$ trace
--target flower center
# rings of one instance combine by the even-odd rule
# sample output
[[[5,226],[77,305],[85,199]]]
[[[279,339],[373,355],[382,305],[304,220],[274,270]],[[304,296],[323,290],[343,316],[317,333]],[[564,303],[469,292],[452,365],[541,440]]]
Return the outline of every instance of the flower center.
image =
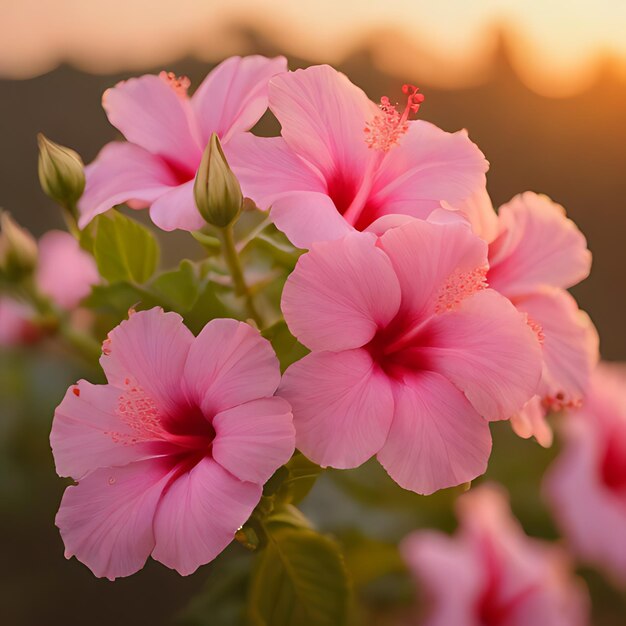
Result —
[[[379,329],[374,338],[365,346],[375,362],[391,377],[401,379],[406,372],[428,371],[432,368],[428,350],[437,345],[437,337],[426,322],[434,315],[440,315],[457,309],[465,299],[487,287],[486,276],[488,267],[478,267],[470,270],[462,270],[458,269],[451,273],[434,295],[434,307],[428,311],[418,314],[405,309],[400,311],[392,321],[384,328]]]
[[[140,386],[130,379],[125,379],[124,389],[119,396],[115,415],[128,427],[123,432],[111,431],[106,433],[116,442],[126,445],[131,445],[143,442],[154,442],[168,445],[169,452],[180,454],[193,453],[201,457],[210,453],[212,443],[215,437],[215,431],[210,420],[203,413],[199,407],[185,404],[181,404],[173,414],[167,414],[160,410],[156,403]]]
[[[601,461],[600,468],[601,479],[605,486],[626,502],[626,422],[615,426],[610,430],[607,436],[604,451]]]
[[[408,131],[409,126],[408,121],[411,113],[417,113],[424,98],[423,94],[418,93],[419,89],[413,85],[405,84],[402,88],[403,93],[407,96],[407,102],[402,115],[386,96],[382,97],[379,105],[381,113],[375,116],[372,121],[367,123],[364,129],[365,135],[365,141],[369,148],[386,153],[399,142],[400,138]]]
[[[186,76],[177,76],[172,72],[161,71],[158,77],[171,87],[174,92],[180,97],[185,98],[187,97],[187,92],[191,84],[190,79]]]

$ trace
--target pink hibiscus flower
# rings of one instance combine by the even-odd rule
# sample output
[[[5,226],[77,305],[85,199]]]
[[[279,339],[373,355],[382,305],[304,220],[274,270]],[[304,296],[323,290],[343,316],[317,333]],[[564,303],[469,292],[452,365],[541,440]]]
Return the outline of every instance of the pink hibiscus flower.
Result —
[[[583,626],[589,623],[589,603],[587,590],[581,580],[575,578],[565,553],[557,546],[526,536],[519,523],[512,515],[503,491],[495,486],[480,486],[460,497],[457,504],[460,526],[454,538],[435,531],[418,531],[407,537],[401,545],[401,551],[420,588],[424,590],[428,609],[426,617],[418,622],[425,626]]]
[[[495,212],[486,191],[482,190],[465,203],[462,210],[471,223],[476,233],[489,242],[489,270],[487,277],[489,286],[506,296],[519,310],[528,314],[530,324],[536,330],[543,346],[543,373],[539,393],[511,420],[515,431],[522,437],[534,436],[541,445],[551,446],[552,432],[545,419],[547,411],[580,406],[599,356],[597,332],[588,315],[579,309],[575,300],[566,290],[588,277],[591,266],[591,255],[584,236],[572,221],[565,217],[565,209],[544,196],[529,192],[518,195]]]
[[[313,352],[286,370],[278,393],[292,403],[298,448],[318,464],[340,468],[356,467],[375,454],[397,484],[423,494],[471,480],[484,471],[492,447],[488,421],[509,418],[535,393],[540,376],[541,350],[534,333],[507,299],[486,287],[487,245],[463,222],[439,224],[413,219],[377,238],[373,233],[353,233],[340,240],[315,244],[301,259],[285,284],[281,306],[290,331]]]
[[[150,207],[151,220],[163,230],[197,230],[205,224],[197,210],[193,194],[193,184],[203,151],[212,133],[216,133],[225,146],[238,134],[248,130],[257,122],[267,108],[267,84],[270,77],[287,69],[284,57],[269,59],[259,56],[243,57],[231,57],[216,67],[205,79],[190,99],[187,94],[190,79],[163,72],[158,75],[147,75],[122,82],[104,93],[103,106],[111,123],[123,134],[127,142],[112,142],[106,145],[92,164],[86,167],[86,189],[79,203],[80,214],[79,225],[82,229],[97,215],[124,201],[136,209]]]
[[[109,382],[102,386],[82,381],[70,388],[55,414],[50,439],[59,476],[70,476],[79,483],[66,489],[56,520],[64,541],[67,559],[74,555],[97,575],[112,579],[139,571],[149,556],[186,576],[217,556],[231,541],[261,498],[263,483],[294,453],[294,431],[289,404],[273,395],[280,380],[279,364],[269,343],[247,324],[228,319],[212,320],[195,339],[177,314],[155,309],[134,314],[110,333],[100,361]]]
[[[308,249],[313,242],[335,239],[354,230],[363,230],[383,215],[402,214],[425,218],[445,200],[453,204],[463,201],[476,189],[484,185],[488,165],[481,152],[469,139],[465,131],[450,134],[425,121],[408,121],[409,114],[417,111],[422,98],[414,87],[404,86],[408,101],[402,116],[384,97],[379,108],[344,75],[325,64],[275,76],[269,83],[269,106],[282,125],[282,137],[268,139],[243,134],[233,140],[230,162],[239,178],[244,192],[265,209],[271,206],[271,217],[278,228],[284,231],[294,245]]]
[[[602,569],[622,587],[626,586],[626,542],[624,536],[626,525],[626,368],[622,365],[600,364],[594,374],[590,390],[582,408],[569,414],[559,426],[565,437],[565,447],[547,473],[544,484],[547,503],[552,509],[557,521],[575,552],[585,561]]]
[[[40,332],[36,325],[31,321],[34,314],[30,307],[24,303],[13,300],[9,297],[3,296],[0,299],[0,345],[5,347],[25,345],[36,342],[40,337]]]
[[[39,253],[35,279],[38,288],[42,294],[48,297],[60,308],[66,310],[72,310],[89,294],[93,285],[99,282],[100,277],[93,257],[81,249],[75,238],[65,231],[49,231],[40,238],[38,245]]]
[[[81,249],[76,239],[66,232],[52,230],[43,235],[38,242],[38,259],[35,274],[35,285],[42,295],[46,296],[59,308],[66,311],[73,311],[84,297],[89,294],[92,286],[99,282],[99,275],[93,258]],[[33,342],[40,338],[41,332],[31,321],[35,314],[31,307],[24,303],[3,296],[0,300],[0,345],[19,345]]]

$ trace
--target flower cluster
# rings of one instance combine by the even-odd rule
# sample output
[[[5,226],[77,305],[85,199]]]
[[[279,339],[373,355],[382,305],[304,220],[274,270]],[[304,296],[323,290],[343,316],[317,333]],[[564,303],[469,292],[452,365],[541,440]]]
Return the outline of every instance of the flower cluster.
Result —
[[[320,467],[355,468],[375,457],[399,486],[422,495],[471,482],[486,471],[492,445],[489,422],[510,419],[517,434],[551,445],[548,413],[579,409],[567,422],[569,448],[550,474],[547,490],[573,541],[588,560],[611,559],[613,571],[624,575],[625,555],[611,550],[586,514],[572,522],[572,508],[602,511],[607,529],[624,523],[625,452],[622,395],[600,381],[582,410],[598,358],[598,339],[593,325],[566,290],[588,276],[592,259],[584,237],[559,206],[545,196],[524,192],[495,211],[486,190],[487,160],[465,131],[450,133],[415,117],[424,99],[415,86],[403,86],[403,106],[384,96],[378,106],[345,76],[325,64],[288,72],[285,58],[250,57],[226,59],[189,95],[191,80],[166,72],[127,80],[104,92],[103,105],[109,119],[127,140],[108,143],[80,177],[75,153],[58,149],[46,158],[71,158],[66,167],[40,167],[46,190],[63,189],[74,234],[50,233],[40,241],[35,286],[63,311],[76,310],[100,276],[138,294],[129,315],[104,340],[100,362],[108,384],[80,382],[70,388],[55,413],[51,441],[58,473],[77,482],[66,490],[56,519],[69,557],[74,555],[97,575],[113,579],[139,570],[149,556],[185,575],[217,557],[253,515],[258,533],[268,531],[260,518],[279,502],[281,469],[297,450]],[[584,623],[584,604],[559,555],[527,539],[511,519],[499,491],[485,488],[460,498],[461,530],[454,540],[422,533],[405,540],[404,554],[435,600],[431,624]],[[223,263],[189,264],[162,282],[148,283],[144,258],[132,272],[133,246],[107,263],[107,246],[121,245],[120,222],[112,208],[124,202],[130,209],[146,209],[158,229],[190,231],[212,254],[223,251]],[[278,307],[257,303],[239,256],[266,227],[284,246],[278,250],[290,258]],[[177,308],[176,291],[164,304],[157,299],[167,284],[193,280],[216,300],[217,286],[227,294],[217,316],[200,297],[197,337],[188,328],[191,306]],[[0,300],[3,341],[24,337],[24,304]],[[300,352],[279,366],[271,329],[281,322]],[[259,137],[250,131],[268,108],[281,124],[280,137]],[[238,221],[264,213],[260,227],[239,244],[234,240]],[[73,196],[70,182],[47,179],[70,169],[82,188]],[[274,474],[276,485],[264,495],[263,486]]]

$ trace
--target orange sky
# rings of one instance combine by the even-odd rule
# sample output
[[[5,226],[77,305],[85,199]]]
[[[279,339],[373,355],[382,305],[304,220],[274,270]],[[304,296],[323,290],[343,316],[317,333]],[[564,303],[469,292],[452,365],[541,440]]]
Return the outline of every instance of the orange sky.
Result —
[[[254,25],[273,38],[286,51],[317,62],[337,62],[356,45],[374,34],[375,60],[387,71],[411,79],[415,53],[428,57],[430,73],[417,77],[445,87],[480,81],[488,69],[496,24],[505,25],[513,34],[513,61],[523,80],[533,89],[551,96],[569,95],[586,87],[600,59],[610,56],[618,60],[617,68],[626,78],[626,0],[185,0],[0,0],[0,76],[22,78],[44,73],[64,60],[91,72],[137,71],[148,66],[165,65],[188,54],[213,61],[236,52],[246,52],[240,39],[233,35],[232,24],[244,22]],[[388,35],[397,31],[401,37]]]

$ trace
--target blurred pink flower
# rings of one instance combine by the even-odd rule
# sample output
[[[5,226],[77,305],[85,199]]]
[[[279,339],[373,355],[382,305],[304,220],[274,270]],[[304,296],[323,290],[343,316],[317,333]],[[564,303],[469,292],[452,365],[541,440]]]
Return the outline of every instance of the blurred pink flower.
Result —
[[[66,311],[71,311],[77,307],[81,300],[89,294],[92,286],[99,282],[99,276],[94,259],[86,252],[81,249],[75,238],[66,232],[52,230],[43,235],[38,242],[38,259],[35,274],[35,284],[40,293],[48,297],[58,307]],[[0,300],[0,345],[20,345],[33,342],[41,336],[41,332],[32,321],[35,314],[30,305],[15,301],[4,295]]]
[[[527,537],[519,523],[512,515],[503,491],[494,485],[475,488],[458,499],[458,515],[460,526],[455,536],[451,537],[436,531],[417,531],[405,538],[401,545],[401,551],[420,588],[424,590],[428,609],[425,617],[419,623],[425,626],[583,626],[589,623],[589,606],[588,593],[581,580],[575,578],[565,553],[555,545]]]
[[[112,579],[137,572],[150,556],[185,576],[219,555],[252,512],[262,495],[262,486],[278,467],[288,461],[294,450],[294,431],[290,408],[285,400],[273,396],[280,379],[279,364],[269,343],[247,324],[228,319],[213,319],[195,339],[178,314],[155,309],[134,314],[113,330],[104,344],[101,362],[109,384],[96,386],[82,380],[70,389],[56,411],[50,439],[59,475],[73,477],[79,483],[66,489],[56,520],[65,544],[67,558],[75,555],[97,575]]]
[[[278,75],[269,82],[269,106],[282,125],[282,137],[262,138],[251,135],[240,135],[232,141],[231,165],[241,181],[244,193],[252,198],[264,209],[271,207],[271,218],[297,247],[309,248],[313,242],[335,239],[354,230],[364,230],[379,218],[389,214],[403,214],[425,218],[444,200],[453,204],[463,201],[484,184],[488,165],[482,153],[469,139],[466,132],[448,133],[425,121],[408,121],[408,114],[417,110],[422,99],[414,87],[404,86],[409,103],[401,116],[385,97],[379,108],[344,75],[325,64]]]
[[[79,225],[82,229],[97,215],[124,201],[136,209],[150,207],[151,220],[163,230],[170,231],[175,229],[194,230],[201,228],[205,222],[196,209],[193,193],[193,184],[203,151],[212,133],[216,133],[226,146],[234,136],[250,129],[267,109],[267,85],[270,77],[287,69],[286,61],[282,56],[271,59],[259,56],[243,57],[231,57],[219,65],[209,74],[191,97],[187,95],[189,79],[163,72],[159,75],[147,75],[121,82],[104,93],[103,104],[109,120],[126,138],[128,142],[112,142],[106,145],[92,164],[86,167],[86,190],[79,203],[81,215]]]
[[[482,190],[462,205],[461,210],[471,223],[474,231],[489,243],[489,270],[487,277],[489,286],[506,296],[518,309],[528,315],[529,323],[536,330],[543,346],[543,374],[538,396],[512,418],[512,424],[517,434],[526,438],[533,435],[542,446],[551,446],[552,432],[544,417],[548,411],[578,406],[583,398],[599,356],[597,332],[587,314],[578,309],[576,301],[566,290],[588,277],[591,266],[591,255],[584,236],[572,221],[567,218],[564,208],[544,196],[529,192],[518,195],[495,212],[486,191]]]
[[[313,352],[287,369],[278,392],[292,403],[298,448],[318,464],[342,468],[357,467],[375,454],[398,485],[425,494],[471,480],[485,471],[491,447],[488,420],[505,419],[520,409],[536,390],[541,370],[541,350],[535,335],[508,300],[485,285],[488,246],[463,222],[439,224],[411,218],[406,224],[387,231],[379,240],[373,233],[352,233],[340,240],[316,243],[299,261],[284,288],[281,307],[291,332]]]
[[[24,345],[35,342],[40,337],[40,332],[37,327],[31,320],[33,316],[33,312],[29,306],[23,303],[3,295],[0,299],[0,346],[6,347]]]
[[[35,278],[37,286],[41,293],[48,297],[61,309],[70,310],[76,307],[90,292],[93,285],[99,282],[100,277],[93,257],[81,249],[76,239],[67,232],[59,231],[49,231],[41,237],[38,244],[39,254]]]
[[[625,539],[626,519],[626,368],[622,365],[599,364],[593,376],[591,388],[581,409],[571,412],[559,426],[565,437],[565,447],[546,475],[544,487],[547,503],[552,509],[557,521],[575,553],[588,563],[595,565],[607,573],[622,587],[626,586],[626,543]]]

